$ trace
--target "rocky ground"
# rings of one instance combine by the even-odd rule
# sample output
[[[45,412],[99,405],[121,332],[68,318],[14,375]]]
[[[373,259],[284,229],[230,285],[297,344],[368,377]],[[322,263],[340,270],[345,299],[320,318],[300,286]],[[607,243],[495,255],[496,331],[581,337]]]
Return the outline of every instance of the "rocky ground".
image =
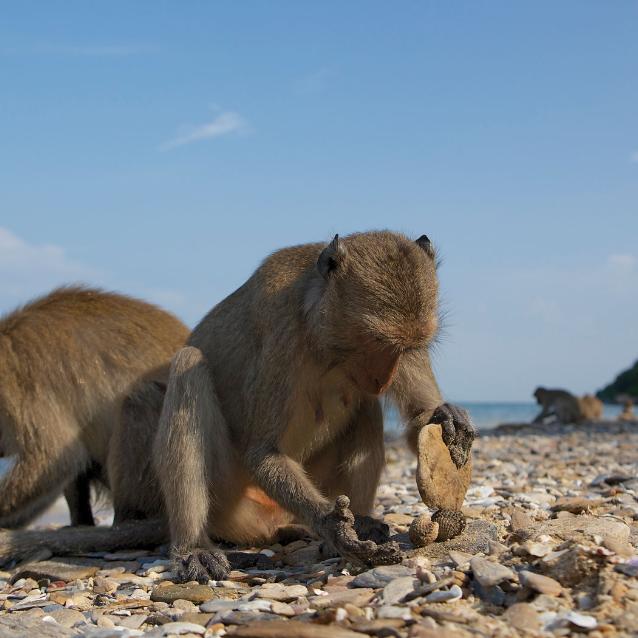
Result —
[[[365,636],[422,638],[426,637],[572,635],[587,633],[590,637],[638,635],[638,558],[633,547],[638,541],[638,424],[607,423],[576,427],[505,427],[476,441],[474,478],[463,509],[469,522],[462,536],[413,551],[406,532],[413,517],[428,510],[420,502],[414,478],[416,462],[399,442],[388,445],[386,472],[378,496],[376,516],[383,516],[407,552],[402,564],[363,571],[323,553],[321,543],[309,538],[281,545],[230,552],[234,568],[227,581],[173,585],[168,561],[161,552],[134,551],[31,563],[0,574],[0,636],[198,636],[355,638]]]

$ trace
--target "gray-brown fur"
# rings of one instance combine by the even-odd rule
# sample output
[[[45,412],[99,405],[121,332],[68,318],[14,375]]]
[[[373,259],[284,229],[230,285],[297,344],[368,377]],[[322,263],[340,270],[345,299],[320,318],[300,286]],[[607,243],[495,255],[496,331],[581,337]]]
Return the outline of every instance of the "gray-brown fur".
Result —
[[[92,523],[89,502],[89,481],[97,479],[107,483],[105,475],[111,433],[118,422],[122,400],[142,377],[163,366],[184,342],[188,334],[187,328],[173,316],[150,304],[121,295],[80,287],[59,288],[0,319],[0,447],[4,455],[17,457],[14,466],[0,481],[0,527],[16,527],[28,523],[64,490],[69,501],[73,523]]]
[[[186,346],[174,359],[154,452],[169,521],[173,546],[183,561],[191,552],[199,564],[201,551],[212,553],[220,567],[220,551],[211,549],[208,537],[253,542],[272,538],[278,526],[294,519],[305,523],[349,558],[349,553],[325,524],[338,494],[349,494],[354,514],[369,514],[383,463],[382,423],[377,394],[388,388],[407,420],[428,423],[441,398],[429,364],[428,347],[436,333],[438,317],[436,264],[429,241],[419,244],[393,232],[355,234],[327,245],[311,244],[284,249],[269,257],[243,286],[213,309],[194,330]],[[243,497],[247,487],[254,484],[280,507],[268,508]],[[193,578],[221,577],[223,569],[187,572]],[[355,437],[360,444],[349,449],[343,442]]]
[[[547,418],[551,417],[562,423],[580,423],[583,419],[583,415],[579,398],[567,391],[562,389],[547,389],[543,387],[537,387],[533,396],[536,398],[537,402],[542,408],[541,412],[534,418],[533,423],[541,423]]]
[[[355,516],[354,527],[382,541],[388,528],[369,517],[384,460],[383,426],[379,395],[386,391],[397,404],[412,433],[431,421],[435,408],[461,463],[474,432],[467,416],[442,403],[427,351],[438,329],[438,288],[434,251],[425,236],[416,242],[391,231],[354,234],[328,244],[309,244],[281,250],[268,257],[247,282],[219,304],[196,326],[186,346],[173,357],[159,428],[153,444],[154,481],[146,471],[113,485],[116,518],[120,503],[123,520],[133,515],[167,521],[178,570],[183,579],[223,578],[229,564],[210,539],[252,543],[268,542],[277,536],[277,530],[293,521],[305,523],[346,557],[357,560],[378,550],[342,531],[350,519],[334,499],[346,493]],[[161,388],[140,387],[123,412],[151,425],[161,406]],[[75,552],[110,547],[106,530],[97,529],[73,540]],[[139,450],[131,440],[115,435],[109,476],[136,460],[119,453],[117,445]],[[118,546],[135,539],[115,528],[109,538]],[[396,559],[396,550],[391,546],[379,553],[381,560]],[[157,480],[164,502],[157,501]],[[56,552],[65,546],[58,536]],[[141,530],[138,544],[145,542]]]

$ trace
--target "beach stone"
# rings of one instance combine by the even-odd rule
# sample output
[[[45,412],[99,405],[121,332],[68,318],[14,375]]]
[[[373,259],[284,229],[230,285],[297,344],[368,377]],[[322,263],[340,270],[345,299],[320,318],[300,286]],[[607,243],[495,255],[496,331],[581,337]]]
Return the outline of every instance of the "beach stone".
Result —
[[[176,622],[170,622],[165,624],[154,630],[154,633],[158,631],[160,636],[168,636],[190,634],[202,635],[206,632],[206,628],[196,623],[191,623],[178,621]]]
[[[562,587],[559,582],[549,577],[529,571],[524,570],[519,573],[519,579],[521,584],[539,593],[551,596],[559,596],[562,591]]]
[[[540,631],[541,625],[538,613],[534,607],[527,603],[515,603],[504,612],[502,618],[512,627],[523,633],[536,633]]]
[[[69,559],[50,560],[31,563],[21,566],[12,579],[14,582],[22,578],[32,578],[36,580],[47,579],[51,581],[61,581],[68,582],[80,579],[85,579],[93,576],[99,571],[99,566],[94,564],[89,564],[81,559],[67,558]]]
[[[489,542],[498,540],[498,532],[497,528],[493,523],[480,519],[469,521],[464,531],[458,536],[446,541],[433,543],[425,547],[412,550],[411,555],[416,556],[418,555],[433,558],[445,558],[451,550],[460,551],[474,555],[481,553],[487,554],[489,551]]]
[[[199,608],[201,612],[210,613],[226,612],[227,611],[236,610],[239,603],[237,600],[217,599],[212,599],[201,604]]]
[[[583,515],[552,519],[533,525],[530,531],[536,538],[543,535],[553,536],[563,540],[571,540],[581,543],[591,543],[594,536],[600,536],[604,539],[608,537],[613,537],[619,542],[628,543],[630,535],[630,529],[625,523],[609,517],[597,517],[589,515]]]
[[[382,588],[389,582],[400,577],[412,575],[414,571],[413,569],[403,565],[390,565],[386,566],[379,566],[364,572],[356,576],[352,583],[352,587],[377,588]]]
[[[337,625],[324,625],[295,621],[289,621],[275,620],[270,622],[256,622],[239,628],[232,635],[241,638],[361,638],[361,634]]]
[[[410,609],[404,606],[388,605],[383,605],[377,609],[377,617],[381,619],[400,619],[406,621],[413,619]]]
[[[287,565],[293,566],[302,565],[312,565],[320,561],[321,555],[320,545],[315,544],[307,545],[292,552],[284,554],[283,562]]]
[[[308,595],[308,588],[302,585],[291,585],[287,586],[279,583],[266,583],[259,588],[255,594],[258,598],[263,598],[271,600],[287,602]]]
[[[503,589],[499,585],[488,586],[484,586],[476,579],[472,584],[472,590],[476,596],[478,596],[483,601],[496,606],[504,606],[506,601],[506,595]]]
[[[311,606],[316,609],[320,609],[343,606],[349,604],[362,607],[368,604],[374,596],[374,590],[370,588],[358,588],[332,592],[325,596],[314,596],[308,599]]]
[[[64,608],[59,610],[53,611],[48,614],[50,616],[60,625],[66,627],[71,628],[77,625],[88,623],[86,618],[79,610]]]
[[[187,612],[179,617],[180,622],[190,623],[194,623],[205,627],[213,617],[213,614],[207,613]]]
[[[419,584],[419,580],[411,576],[403,576],[395,579],[391,581],[384,587],[382,595],[384,604],[392,605],[401,601],[408,594],[414,591]]]
[[[121,626],[130,629],[139,629],[149,616],[146,614],[135,614],[130,616],[112,616],[111,618],[116,626]]]
[[[516,574],[509,568],[498,563],[493,562],[484,558],[475,557],[471,559],[470,564],[474,577],[483,587],[491,587],[499,584],[505,580],[516,580]]]
[[[236,608],[237,611],[249,611],[266,612],[270,612],[272,607],[272,601],[260,598],[255,598],[257,599],[241,602]]]
[[[531,517],[522,510],[518,508],[514,508],[510,515],[510,528],[512,532],[525,532],[533,525],[533,521]]]
[[[282,602],[274,601],[271,605],[271,609],[272,613],[282,616],[291,617],[296,616],[294,608],[290,604]]]
[[[605,501],[602,499],[592,499],[580,497],[560,497],[555,502],[550,509],[555,512],[566,511],[574,514],[578,514],[589,511],[594,508],[603,505]]]
[[[151,593],[150,600],[156,602],[161,602],[172,603],[180,599],[189,601],[200,604],[207,601],[215,597],[216,595],[212,588],[206,585],[194,584],[172,584],[170,585],[160,586],[154,587]]]

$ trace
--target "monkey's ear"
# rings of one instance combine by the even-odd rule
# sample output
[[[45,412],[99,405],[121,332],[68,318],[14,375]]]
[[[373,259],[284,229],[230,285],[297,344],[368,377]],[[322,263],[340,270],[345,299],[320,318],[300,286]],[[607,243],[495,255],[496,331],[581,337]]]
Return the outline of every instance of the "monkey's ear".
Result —
[[[430,257],[434,259],[435,257],[435,251],[433,246],[428,236],[424,234],[417,239],[416,242],[426,253]]]
[[[327,280],[330,276],[332,272],[336,270],[343,259],[345,255],[345,250],[342,244],[340,243],[338,234],[336,234],[330,244],[320,253],[317,263],[317,268],[322,277]]]

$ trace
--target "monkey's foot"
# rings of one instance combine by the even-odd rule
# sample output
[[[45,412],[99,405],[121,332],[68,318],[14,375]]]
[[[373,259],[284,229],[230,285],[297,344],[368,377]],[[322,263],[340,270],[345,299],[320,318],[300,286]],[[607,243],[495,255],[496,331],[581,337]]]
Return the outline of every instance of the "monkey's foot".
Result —
[[[392,542],[379,545],[371,540],[360,540],[357,534],[355,526],[355,516],[349,509],[349,497],[341,495],[336,501],[334,510],[323,518],[322,525],[322,535],[342,557],[353,562],[369,566],[383,564],[388,564],[400,562],[402,555],[398,545]]]
[[[206,583],[210,580],[222,580],[226,578],[231,569],[231,567],[224,553],[219,549],[214,548],[212,549],[195,549],[189,552],[173,552],[173,557],[175,565],[176,579],[179,582],[183,582],[196,581],[202,583]]]
[[[442,425],[442,437],[445,444],[448,448],[451,458],[458,469],[466,464],[469,457],[472,444],[476,435],[476,431],[469,415],[467,411],[462,408],[448,403],[444,403],[435,410],[430,420],[432,423],[436,423]]]
[[[354,528],[358,537],[362,540],[371,540],[378,544],[389,542],[390,532],[389,526],[382,521],[369,516],[355,514]]]

